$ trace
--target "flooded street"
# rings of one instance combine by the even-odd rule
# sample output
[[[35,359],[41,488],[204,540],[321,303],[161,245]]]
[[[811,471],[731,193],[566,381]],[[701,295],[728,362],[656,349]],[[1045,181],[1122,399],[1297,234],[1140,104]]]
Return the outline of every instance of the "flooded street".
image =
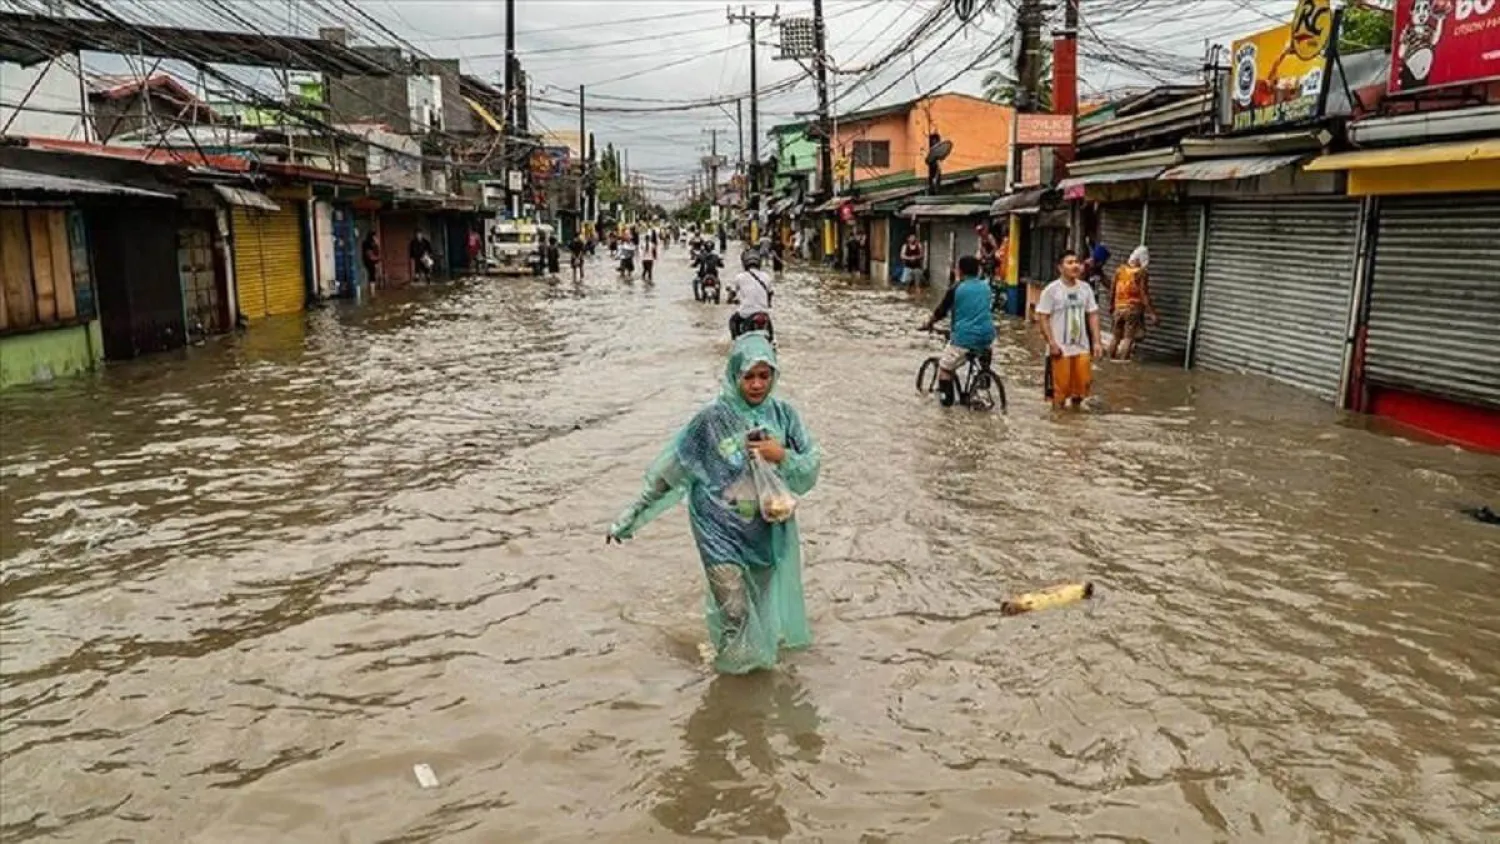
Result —
[[[792,273],[776,298],[783,385],[825,450],[822,481],[800,509],[815,646],[775,673],[714,679],[702,663],[701,574],[682,510],[620,548],[605,548],[603,534],[668,436],[715,390],[727,348],[726,308],[694,305],[682,248],[664,254],[656,287],[618,284],[600,260],[585,285],[496,279],[382,294],[377,302],[266,322],[179,359],[153,357],[71,384],[1,395],[0,838],[9,841],[654,841],[680,836],[837,842],[1101,839],[1128,841],[1495,841],[1500,831],[1500,531],[1458,511],[1500,499],[1500,460],[1365,430],[1310,397],[1263,381],[1151,366],[1100,365],[1098,411],[1055,418],[1041,403],[1037,343],[1007,322],[996,361],[1011,394],[1008,415],[945,411],[914,393],[914,371],[937,345],[915,329],[924,312],[899,293]],[[1094,581],[1099,596],[1085,605],[1008,619],[998,609],[1009,594],[1072,579]],[[424,791],[412,776],[413,764],[430,763],[442,785]]]

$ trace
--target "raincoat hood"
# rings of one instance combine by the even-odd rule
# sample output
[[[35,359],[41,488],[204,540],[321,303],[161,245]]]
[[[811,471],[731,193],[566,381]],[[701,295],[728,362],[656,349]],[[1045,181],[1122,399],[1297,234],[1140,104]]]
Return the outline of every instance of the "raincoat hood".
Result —
[[[768,404],[774,394],[779,375],[775,349],[763,332],[750,332],[740,336],[735,342],[726,365],[722,387],[722,398],[734,408],[742,412],[749,412],[754,408],[742,396],[739,382],[744,373],[759,363],[766,363],[773,371],[771,387],[760,406]]]

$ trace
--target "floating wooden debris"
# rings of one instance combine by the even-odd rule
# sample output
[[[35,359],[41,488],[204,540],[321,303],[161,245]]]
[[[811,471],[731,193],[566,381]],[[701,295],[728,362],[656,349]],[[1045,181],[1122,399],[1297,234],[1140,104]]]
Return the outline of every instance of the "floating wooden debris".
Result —
[[[1055,586],[1041,591],[1023,594],[1002,602],[1001,611],[1003,615],[1017,615],[1033,611],[1064,606],[1093,597],[1094,587],[1092,583],[1074,583]]]

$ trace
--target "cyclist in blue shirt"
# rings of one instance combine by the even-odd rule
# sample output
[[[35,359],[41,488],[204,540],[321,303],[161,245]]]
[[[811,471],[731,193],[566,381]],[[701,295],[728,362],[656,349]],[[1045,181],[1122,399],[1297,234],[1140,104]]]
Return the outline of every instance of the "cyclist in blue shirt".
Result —
[[[951,315],[951,332],[949,340],[939,359],[939,393],[943,406],[952,406],[956,399],[954,385],[955,372],[970,352],[988,359],[996,336],[992,313],[994,293],[989,281],[981,277],[981,264],[975,256],[967,255],[960,257],[957,264],[959,281],[950,286],[942,301],[922,328],[929,331],[935,323]]]

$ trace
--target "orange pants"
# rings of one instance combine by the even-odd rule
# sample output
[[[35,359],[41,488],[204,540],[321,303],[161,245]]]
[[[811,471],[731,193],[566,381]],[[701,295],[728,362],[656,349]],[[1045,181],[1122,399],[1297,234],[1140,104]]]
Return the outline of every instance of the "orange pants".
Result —
[[[1050,363],[1053,380],[1053,404],[1061,407],[1068,399],[1075,398],[1081,399],[1090,395],[1092,380],[1092,363],[1089,354],[1051,358]]]

